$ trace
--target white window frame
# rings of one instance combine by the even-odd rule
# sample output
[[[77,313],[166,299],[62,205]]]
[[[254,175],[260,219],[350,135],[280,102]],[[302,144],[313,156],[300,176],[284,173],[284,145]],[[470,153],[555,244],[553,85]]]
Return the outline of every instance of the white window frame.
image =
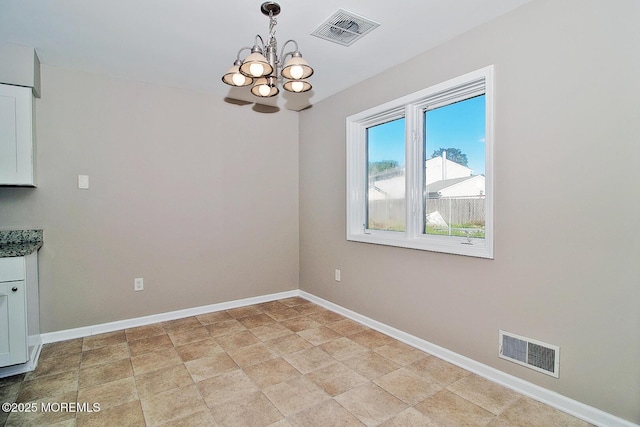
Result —
[[[347,240],[353,241],[493,259],[493,237],[494,233],[493,212],[494,190],[493,186],[494,94],[494,66],[491,65],[350,116],[346,120],[347,198]],[[424,189],[423,123],[425,111],[483,94],[485,95],[485,207],[486,211],[484,239],[452,236],[440,236],[423,233],[425,220],[423,199]],[[397,119],[405,116],[406,178],[406,226],[404,232],[366,229],[367,199],[368,188],[366,140],[368,128]]]

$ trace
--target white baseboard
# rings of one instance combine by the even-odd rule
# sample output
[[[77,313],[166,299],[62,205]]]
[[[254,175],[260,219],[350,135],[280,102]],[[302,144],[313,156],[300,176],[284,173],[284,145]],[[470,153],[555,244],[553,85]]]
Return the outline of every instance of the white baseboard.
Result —
[[[225,310],[251,305],[297,296],[299,295],[299,290],[292,290],[283,292],[225,302],[157,314],[135,318],[88,326],[65,330],[41,334],[42,341],[44,344],[72,339],[87,337],[93,335],[121,330],[129,328],[138,327],[160,322]]]
[[[306,292],[300,289],[299,296],[325,308],[340,314],[362,324],[392,337],[411,346],[428,353],[478,375],[493,382],[497,383],[554,408],[595,425],[603,427],[640,427],[636,424],[531,383],[429,342],[404,332]]]
[[[335,312],[414,347],[440,358],[489,380],[504,386],[531,398],[597,426],[606,427],[640,427],[636,424],[536,385],[414,336],[304,291],[300,290],[292,290],[284,292],[198,307],[78,328],[41,334],[43,344],[83,337],[197,315],[299,296],[325,308]]]

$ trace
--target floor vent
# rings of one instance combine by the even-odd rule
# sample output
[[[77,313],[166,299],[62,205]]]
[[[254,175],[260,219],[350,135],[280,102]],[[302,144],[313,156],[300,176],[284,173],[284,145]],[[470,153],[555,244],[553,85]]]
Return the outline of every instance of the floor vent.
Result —
[[[500,330],[499,333],[499,357],[530,368],[557,378],[559,377],[559,347],[551,345],[514,334]]]
[[[331,16],[310,34],[312,35],[345,46],[349,46],[369,32],[378,27],[380,24],[351,12],[340,9]]]

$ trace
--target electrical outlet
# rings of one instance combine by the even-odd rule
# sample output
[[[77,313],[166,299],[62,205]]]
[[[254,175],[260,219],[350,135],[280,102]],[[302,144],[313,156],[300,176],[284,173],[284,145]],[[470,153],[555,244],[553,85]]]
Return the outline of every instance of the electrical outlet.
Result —
[[[335,281],[340,282],[341,280],[341,270],[337,269],[335,269]]]
[[[144,287],[143,278],[135,278],[134,281],[134,291],[140,291],[144,290]]]

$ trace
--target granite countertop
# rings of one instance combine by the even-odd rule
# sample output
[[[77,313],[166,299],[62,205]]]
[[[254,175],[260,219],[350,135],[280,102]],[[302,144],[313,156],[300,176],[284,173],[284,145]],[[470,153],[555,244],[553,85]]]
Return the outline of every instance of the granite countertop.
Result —
[[[28,255],[38,250],[43,244],[43,229],[33,229],[31,230],[0,230],[0,257],[18,257]]]

